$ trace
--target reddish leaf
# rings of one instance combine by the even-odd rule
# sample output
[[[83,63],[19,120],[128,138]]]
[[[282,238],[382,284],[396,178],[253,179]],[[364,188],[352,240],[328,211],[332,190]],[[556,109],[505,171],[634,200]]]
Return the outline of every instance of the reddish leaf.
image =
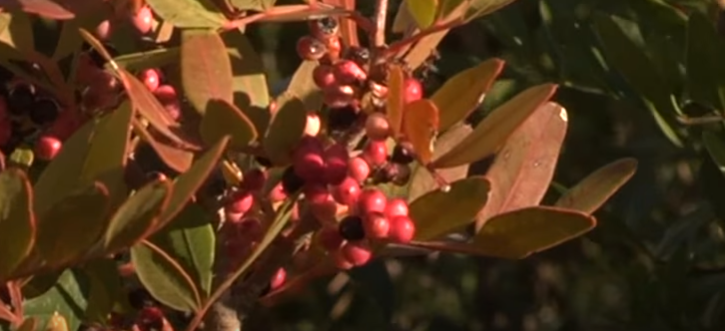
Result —
[[[404,82],[405,78],[403,70],[399,65],[391,65],[388,74],[388,89],[386,110],[389,123],[394,138],[397,138],[401,130],[404,112]]]
[[[601,207],[613,194],[633,176],[637,168],[637,163],[636,159],[630,158],[623,158],[602,167],[589,175],[575,186],[569,189],[555,204],[558,207],[575,210],[588,214],[591,214]]]
[[[137,120],[134,120],[133,125],[134,129],[139,136],[150,145],[167,166],[178,172],[183,173],[190,167],[193,160],[193,153],[181,149],[170,145],[158,139],[151,134],[146,127]]]
[[[22,11],[38,15],[49,19],[62,20],[66,20],[74,18],[74,14],[51,0],[0,0],[0,8],[9,9],[21,9]]]
[[[407,140],[411,142],[416,153],[417,158],[421,164],[426,165],[430,162],[433,154],[433,143],[438,131],[439,121],[439,111],[435,104],[429,100],[425,99],[421,99],[406,105],[404,109],[405,113],[403,124],[403,132]]]
[[[185,95],[195,110],[201,114],[205,113],[211,99],[221,100],[229,103],[233,103],[233,86],[231,62],[223,40],[216,31],[203,29],[183,29],[181,36],[180,58],[181,64],[181,82]]]
[[[487,204],[479,213],[477,217],[477,229],[481,228],[486,221],[499,214],[526,207],[538,205],[549,187],[566,132],[567,126],[567,119],[566,110],[558,104],[550,102],[539,108],[511,135],[491,166],[486,175],[492,185],[491,193]]]
[[[345,9],[337,8],[319,3],[318,4],[315,9],[308,5],[278,5],[266,11],[262,17],[257,21],[274,22],[286,22],[308,20],[319,19],[328,16],[336,16],[347,15],[348,13]]]

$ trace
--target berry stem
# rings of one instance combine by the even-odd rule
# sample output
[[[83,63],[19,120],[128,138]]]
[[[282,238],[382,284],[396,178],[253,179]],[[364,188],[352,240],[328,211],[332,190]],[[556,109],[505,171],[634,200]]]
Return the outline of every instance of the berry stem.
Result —
[[[384,47],[386,42],[385,33],[385,29],[388,7],[388,0],[377,0],[375,10],[375,25],[374,44],[376,48],[380,48]]]

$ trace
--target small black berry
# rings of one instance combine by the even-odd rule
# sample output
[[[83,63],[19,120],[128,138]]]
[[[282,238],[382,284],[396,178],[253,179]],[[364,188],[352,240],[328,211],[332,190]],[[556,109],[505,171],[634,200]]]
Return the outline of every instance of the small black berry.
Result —
[[[369,49],[361,47],[350,47],[346,52],[345,58],[351,60],[360,66],[364,66],[368,64],[370,59],[370,53]]]
[[[33,86],[26,84],[18,84],[12,88],[9,93],[7,101],[9,110],[12,114],[20,115],[29,110],[35,99],[35,90]]]
[[[151,295],[143,288],[138,288],[132,290],[128,292],[127,297],[128,302],[134,309],[141,310],[146,307],[155,306],[155,301]]]
[[[54,101],[50,99],[46,98],[42,98],[36,100],[30,107],[30,111],[29,116],[32,122],[38,125],[44,125],[49,124],[55,121],[58,117],[60,110],[59,105]]]
[[[329,131],[345,131],[352,127],[354,123],[358,120],[359,116],[359,112],[355,108],[351,106],[346,107],[329,109],[327,123]]]
[[[321,37],[331,36],[337,33],[339,28],[339,23],[335,18],[329,17],[324,17],[314,22],[315,26],[322,35]]]
[[[281,182],[283,190],[287,195],[291,195],[300,190],[304,185],[304,180],[295,173],[294,168],[291,166],[284,170],[282,175]]]
[[[409,164],[414,161],[414,158],[409,151],[409,149],[405,148],[404,147],[400,145],[396,145],[394,148],[391,158],[391,162],[395,163],[404,164]]]
[[[342,219],[338,227],[339,232],[341,237],[346,240],[353,241],[361,240],[365,238],[365,234],[362,217],[353,215],[349,215]]]

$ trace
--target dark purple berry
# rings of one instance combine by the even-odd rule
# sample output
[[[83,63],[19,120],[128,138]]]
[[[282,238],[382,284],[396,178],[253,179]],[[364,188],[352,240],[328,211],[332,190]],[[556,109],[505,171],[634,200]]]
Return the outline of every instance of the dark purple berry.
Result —
[[[350,215],[341,220],[338,229],[341,237],[346,240],[351,241],[356,241],[361,240],[365,238],[365,234],[362,217],[354,215]]]
[[[359,116],[359,112],[355,108],[351,106],[346,107],[329,109],[328,117],[327,121],[328,125],[328,130],[333,131],[345,131],[352,127],[354,123],[358,120]]]
[[[295,193],[301,189],[305,184],[304,180],[297,175],[293,167],[291,166],[284,170],[282,175],[281,182],[283,190],[287,195],[291,195]]]
[[[55,121],[58,117],[60,111],[60,107],[54,100],[47,98],[42,98],[36,100],[30,107],[30,111],[29,116],[32,122],[38,125],[44,125],[49,124]]]

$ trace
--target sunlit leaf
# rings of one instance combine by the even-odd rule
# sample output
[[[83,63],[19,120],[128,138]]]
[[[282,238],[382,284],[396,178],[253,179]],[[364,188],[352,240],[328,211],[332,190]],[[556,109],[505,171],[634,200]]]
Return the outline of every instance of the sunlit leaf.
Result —
[[[637,167],[637,163],[636,159],[630,158],[624,158],[605,165],[589,175],[573,187],[560,197],[555,206],[562,208],[580,211],[581,213],[591,214],[601,207],[607,200],[635,174]]]
[[[406,138],[412,144],[419,162],[424,165],[429,163],[433,155],[433,143],[438,131],[439,121],[439,111],[435,104],[429,100],[425,99],[420,99],[404,106],[404,116],[402,129]]]
[[[307,118],[307,111],[303,102],[298,98],[284,93],[277,101],[279,109],[274,117],[267,133],[264,139],[263,146],[270,160],[276,165],[284,165],[289,163],[291,159],[291,153],[303,136]]]
[[[29,15],[21,12],[4,12],[0,14],[0,21],[5,27],[0,33],[0,42],[11,46],[17,50],[19,55],[27,51],[31,51],[35,49],[32,23]],[[23,58],[17,58],[20,60]]]
[[[152,68],[162,67],[179,60],[180,48],[176,47],[169,47],[167,48],[163,48],[129,54],[123,54],[112,59],[117,65],[124,68],[129,71],[134,71]],[[111,68],[110,64],[106,64],[106,68],[110,69]]]
[[[438,7],[438,0],[415,0],[411,1],[406,1],[408,10],[411,15],[415,20],[419,28],[424,29],[432,25],[435,20]]]
[[[88,304],[86,297],[87,284],[87,280],[80,272],[70,269],[65,269],[52,285],[43,293],[25,301],[23,305],[23,309],[26,316],[32,316],[38,320],[38,330],[46,330],[51,319],[56,314],[60,314],[65,318],[68,326],[68,330],[76,330],[80,327],[83,313]]]
[[[146,2],[153,10],[158,15],[164,20],[179,28],[211,28],[215,29],[224,25],[227,21],[224,16],[211,0],[146,0]]]
[[[200,125],[200,134],[205,143],[212,144],[218,141],[223,137],[228,135],[231,137],[230,146],[234,148],[242,148],[246,147],[257,138],[257,132],[252,122],[238,109],[232,104],[225,101],[213,99],[209,101],[206,108],[206,112],[203,116]]]
[[[9,169],[0,173],[0,220],[0,250],[3,254],[0,260],[0,280],[5,279],[12,273],[29,254],[35,241],[36,233],[36,221],[33,212],[33,198],[32,189],[25,173],[20,170]]]
[[[293,95],[302,100],[305,106],[308,111],[319,111],[323,103],[323,94],[319,87],[314,82],[312,73],[319,64],[318,61],[303,61],[293,75],[288,85],[286,93]]]
[[[404,82],[405,78],[403,70],[400,66],[392,65],[389,70],[388,75],[388,91],[387,96],[386,111],[391,130],[394,138],[398,136],[402,128],[402,125],[404,113]]]
[[[167,166],[175,171],[182,173],[188,170],[192,163],[193,159],[193,153],[175,146],[173,146],[153,136],[146,127],[137,120],[133,120],[133,126],[134,130],[144,141],[150,145],[160,158]]]
[[[197,112],[204,114],[208,109],[210,100],[214,99],[232,103],[233,99],[232,72],[231,63],[224,42],[216,31],[204,29],[183,29],[181,36],[180,60],[181,64],[181,82],[186,97]]]
[[[19,9],[25,12],[35,14],[49,19],[64,20],[73,19],[75,15],[55,2],[50,0],[0,0],[0,7],[10,9]]]

